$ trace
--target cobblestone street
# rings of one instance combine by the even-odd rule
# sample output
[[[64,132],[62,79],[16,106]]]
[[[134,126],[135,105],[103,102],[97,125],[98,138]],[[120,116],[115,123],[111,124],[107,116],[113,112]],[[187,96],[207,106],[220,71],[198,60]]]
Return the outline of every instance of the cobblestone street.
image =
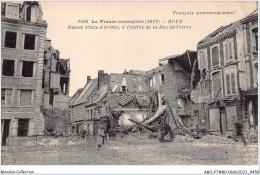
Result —
[[[160,143],[156,140],[151,140],[150,143],[144,144],[139,144],[135,145],[122,143],[109,140],[109,145],[105,145],[99,152],[94,144],[89,143],[89,144],[84,143],[82,138],[81,144],[52,146],[44,147],[2,147],[2,165],[256,165],[258,153],[257,149],[257,144],[249,144],[245,147],[243,143],[231,143],[227,144],[213,143],[187,142],[179,143],[174,142],[166,143]]]

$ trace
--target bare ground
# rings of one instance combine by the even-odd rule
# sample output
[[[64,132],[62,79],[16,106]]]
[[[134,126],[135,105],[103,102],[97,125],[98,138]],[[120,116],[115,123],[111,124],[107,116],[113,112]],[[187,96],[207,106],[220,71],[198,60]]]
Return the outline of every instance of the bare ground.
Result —
[[[4,146],[1,151],[2,165],[257,165],[258,153],[258,144],[255,143],[251,143],[246,146],[240,142],[214,143],[208,143],[211,141],[202,142],[198,140],[192,141],[183,139],[183,142],[176,140],[173,142],[163,143],[159,143],[158,140],[153,140],[142,138],[137,140],[129,137],[130,138],[120,138],[115,141],[113,140],[108,140],[109,144],[102,147],[102,149],[98,152],[94,139],[88,139],[87,142],[82,138],[73,139],[65,141],[61,139],[53,139],[51,140],[57,144],[51,144],[45,145],[40,143],[38,144],[43,146],[31,147],[18,147]]]

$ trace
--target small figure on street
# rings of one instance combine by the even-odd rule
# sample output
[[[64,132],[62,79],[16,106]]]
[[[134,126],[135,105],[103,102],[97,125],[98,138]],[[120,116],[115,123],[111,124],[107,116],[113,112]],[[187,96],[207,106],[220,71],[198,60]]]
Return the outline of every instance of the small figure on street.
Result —
[[[104,144],[104,139],[105,135],[104,128],[102,124],[100,124],[99,127],[97,137],[98,150],[100,150],[102,145]]]
[[[239,137],[244,143],[246,147],[247,144],[246,138],[243,132],[244,127],[242,123],[237,122],[234,124],[235,126],[234,140],[237,141],[239,140]]]

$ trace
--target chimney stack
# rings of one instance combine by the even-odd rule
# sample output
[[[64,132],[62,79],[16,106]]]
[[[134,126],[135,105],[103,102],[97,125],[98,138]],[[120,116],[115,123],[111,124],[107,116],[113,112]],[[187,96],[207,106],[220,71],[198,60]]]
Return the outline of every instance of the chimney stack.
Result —
[[[87,84],[89,84],[91,80],[91,76],[87,76]]]
[[[105,83],[104,82],[103,83],[105,76],[104,70],[98,70],[98,90],[100,88],[101,84]]]

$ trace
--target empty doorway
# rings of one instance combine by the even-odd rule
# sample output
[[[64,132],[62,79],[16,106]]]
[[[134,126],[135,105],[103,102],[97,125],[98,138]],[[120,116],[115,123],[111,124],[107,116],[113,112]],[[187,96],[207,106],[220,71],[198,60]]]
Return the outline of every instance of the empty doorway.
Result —
[[[8,145],[8,141],[7,141],[9,137],[9,134],[10,122],[12,120],[8,119],[4,119],[2,120],[1,121],[1,129],[2,133],[1,131],[2,135],[2,146]]]

